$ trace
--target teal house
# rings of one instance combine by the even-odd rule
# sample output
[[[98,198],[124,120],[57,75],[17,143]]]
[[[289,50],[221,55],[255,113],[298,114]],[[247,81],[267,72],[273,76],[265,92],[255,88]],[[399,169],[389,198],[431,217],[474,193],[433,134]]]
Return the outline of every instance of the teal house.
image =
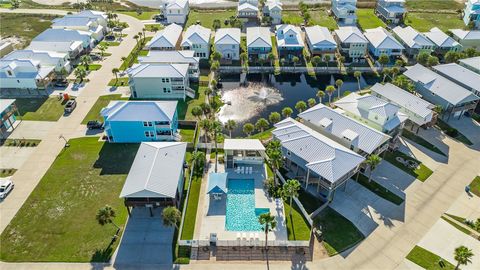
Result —
[[[180,141],[180,136],[178,133],[178,126],[177,101],[111,101],[108,106],[102,109],[101,114],[104,119],[104,127],[108,142],[135,143],[150,141]]]

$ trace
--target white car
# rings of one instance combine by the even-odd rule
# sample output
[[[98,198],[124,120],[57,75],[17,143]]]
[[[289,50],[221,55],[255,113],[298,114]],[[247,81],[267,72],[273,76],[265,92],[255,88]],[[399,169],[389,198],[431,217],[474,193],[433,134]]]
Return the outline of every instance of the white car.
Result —
[[[10,192],[13,190],[14,186],[13,182],[10,179],[6,178],[1,178],[0,181],[0,199],[4,199],[8,194]]]

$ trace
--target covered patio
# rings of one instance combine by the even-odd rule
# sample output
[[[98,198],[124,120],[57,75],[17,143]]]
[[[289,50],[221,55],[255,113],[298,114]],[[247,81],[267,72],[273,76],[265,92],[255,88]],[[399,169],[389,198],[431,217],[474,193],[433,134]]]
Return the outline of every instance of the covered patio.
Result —
[[[240,165],[258,165],[263,163],[265,156],[265,148],[260,140],[254,139],[225,139],[224,145],[225,159],[227,169],[231,169],[236,168]]]

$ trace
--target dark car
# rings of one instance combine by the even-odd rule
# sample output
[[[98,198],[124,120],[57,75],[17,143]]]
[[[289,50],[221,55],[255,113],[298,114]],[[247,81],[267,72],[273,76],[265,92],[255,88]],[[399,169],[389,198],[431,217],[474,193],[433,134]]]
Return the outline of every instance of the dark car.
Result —
[[[60,80],[55,82],[55,87],[67,87],[69,83],[68,82],[67,80]]]
[[[103,123],[99,122],[101,121],[91,120],[93,121],[88,121],[87,126],[87,127],[89,130],[96,129],[103,129]]]
[[[108,41],[113,41],[117,38],[113,35],[107,35],[109,36],[105,36],[105,40]]]
[[[64,114],[68,114],[72,112],[74,112],[72,111],[76,108],[76,104],[77,104],[75,100],[68,100],[65,106],[64,112],[66,113]]]

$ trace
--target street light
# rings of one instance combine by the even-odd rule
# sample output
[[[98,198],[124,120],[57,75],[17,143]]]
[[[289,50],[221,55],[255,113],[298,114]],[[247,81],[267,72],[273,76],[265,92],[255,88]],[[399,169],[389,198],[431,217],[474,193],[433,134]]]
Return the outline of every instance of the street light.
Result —
[[[63,139],[65,142],[64,148],[66,148],[70,146],[68,143],[68,142],[65,137],[61,134],[60,134],[58,138],[61,139]]]

